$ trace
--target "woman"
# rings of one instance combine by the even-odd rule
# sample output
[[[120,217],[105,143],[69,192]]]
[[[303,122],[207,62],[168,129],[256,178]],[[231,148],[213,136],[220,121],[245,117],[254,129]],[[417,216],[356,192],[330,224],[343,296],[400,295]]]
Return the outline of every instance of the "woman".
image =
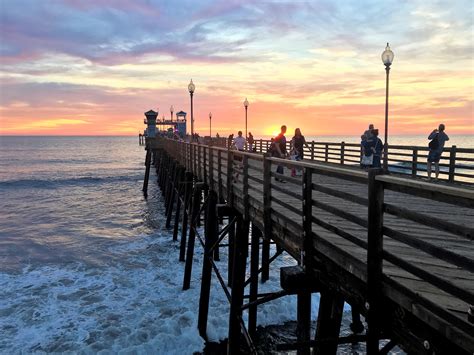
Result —
[[[294,136],[291,141],[291,152],[294,153],[296,162],[297,161],[299,161],[303,160],[304,156],[304,146],[306,146],[309,150],[310,148],[307,143],[304,136],[301,133],[301,129],[297,128],[296,127]],[[292,168],[292,176],[302,175],[301,174],[301,169],[298,169],[298,175],[296,169]]]
[[[381,166],[381,158],[383,149],[383,145],[382,141],[378,137],[379,132],[377,128],[372,131],[373,136],[370,142],[371,142],[371,147],[373,154],[373,160],[372,167],[375,168],[380,168]]]

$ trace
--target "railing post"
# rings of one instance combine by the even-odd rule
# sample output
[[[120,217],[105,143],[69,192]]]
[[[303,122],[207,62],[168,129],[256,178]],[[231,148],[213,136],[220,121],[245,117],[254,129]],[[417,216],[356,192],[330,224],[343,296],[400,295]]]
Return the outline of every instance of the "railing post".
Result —
[[[248,212],[249,206],[249,197],[248,192],[249,188],[248,183],[248,157],[249,156],[245,155],[241,158],[243,158],[242,162],[243,164],[243,194],[244,214],[244,220],[249,221],[249,210]]]
[[[313,161],[315,158],[315,144],[314,139],[311,143],[311,160]]]
[[[228,149],[227,160],[227,202],[229,206],[233,206],[233,190],[232,185],[233,165],[233,155],[232,150]]]
[[[452,183],[455,179],[455,171],[456,153],[456,148],[458,148],[454,145],[453,145],[450,150],[449,167],[449,174],[448,181]]]
[[[325,162],[328,162],[329,156],[329,146],[326,142],[325,147]]]
[[[261,138],[260,141],[260,153],[263,153],[262,143],[263,144],[262,139]]]
[[[201,159],[202,161],[201,154],[201,146],[199,143],[197,146],[198,153],[197,168],[198,174],[197,172],[198,180],[204,181],[202,174],[202,168]]]
[[[383,183],[376,179],[377,175],[383,174],[383,169],[370,169],[368,175],[369,179],[368,186],[368,236],[367,259],[367,301],[366,303],[368,328],[367,333],[367,354],[378,354],[379,350],[380,327],[382,294],[383,254],[383,215],[384,193]]]
[[[342,143],[341,141],[340,157],[340,164],[343,165],[344,165],[345,157],[345,142],[343,141]]]
[[[264,282],[269,279],[269,261],[270,243],[272,230],[271,221],[271,163],[270,158],[264,157],[263,164],[263,209],[264,229],[264,233],[262,245],[262,268],[261,281]]]
[[[203,174],[202,179],[207,185],[208,183],[208,177],[206,168],[207,160],[206,150],[206,146],[202,146],[202,155],[203,159],[202,166],[203,167],[202,172]]]
[[[213,168],[214,159],[213,156],[213,148],[210,146],[209,145],[208,152],[208,167],[209,165],[208,172],[208,181],[209,187],[212,191],[214,183]]]
[[[418,164],[418,150],[415,146],[415,148],[413,148],[412,159],[412,171],[411,173],[412,177],[416,177],[417,176]]]
[[[218,176],[218,191],[219,203],[222,203],[224,199],[223,198],[222,170],[222,165],[221,150],[218,150],[217,162],[218,168],[217,174]]]
[[[302,253],[301,262],[306,271],[309,271],[311,268],[311,264],[312,256],[307,253],[312,249],[311,241],[312,227],[312,169],[308,167],[305,167],[304,170],[302,191],[303,195],[303,204],[302,208],[303,214],[303,249]]]

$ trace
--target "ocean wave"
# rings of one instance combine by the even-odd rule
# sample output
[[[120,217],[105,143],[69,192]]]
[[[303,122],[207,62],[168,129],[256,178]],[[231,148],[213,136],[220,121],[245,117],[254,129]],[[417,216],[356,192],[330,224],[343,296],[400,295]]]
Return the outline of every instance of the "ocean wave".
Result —
[[[141,180],[144,176],[136,174],[131,175],[109,176],[100,177],[88,176],[77,177],[61,178],[33,179],[20,179],[0,181],[0,188],[30,188],[53,189],[59,186],[75,186],[94,185],[106,183],[132,182]]]

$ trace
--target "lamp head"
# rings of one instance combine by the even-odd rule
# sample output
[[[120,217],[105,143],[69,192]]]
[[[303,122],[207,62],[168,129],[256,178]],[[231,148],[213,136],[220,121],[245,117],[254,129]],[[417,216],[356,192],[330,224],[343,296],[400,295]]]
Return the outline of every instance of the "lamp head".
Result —
[[[381,57],[383,62],[385,66],[389,67],[392,63],[394,58],[394,54],[391,50],[388,42],[387,45]]]
[[[192,78],[190,82],[188,85],[188,91],[191,93],[189,94],[193,94],[195,90],[195,86],[192,80]]]
[[[212,113],[210,111],[209,115],[209,119],[213,118],[212,117]]]
[[[247,98],[246,98],[243,104],[244,104],[244,106],[246,109],[249,105],[249,103],[247,99]]]
[[[171,105],[170,110],[171,113],[175,112],[174,111],[174,109],[173,105]]]

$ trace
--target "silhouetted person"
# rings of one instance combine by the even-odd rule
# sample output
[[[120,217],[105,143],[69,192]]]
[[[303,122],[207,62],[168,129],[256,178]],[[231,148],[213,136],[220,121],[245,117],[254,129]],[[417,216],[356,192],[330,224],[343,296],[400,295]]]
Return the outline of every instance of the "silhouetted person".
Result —
[[[439,170],[439,161],[441,157],[444,148],[445,142],[449,140],[449,138],[445,132],[445,125],[440,123],[438,129],[434,129],[431,133],[428,138],[431,142],[429,144],[429,152],[427,160],[427,167],[428,179],[431,179],[431,167],[432,163],[435,163],[435,176],[438,180]]]
[[[287,130],[287,129],[286,125],[282,125],[280,134],[276,137],[274,141],[275,143],[276,156],[281,158],[285,158],[287,156],[286,145],[286,139],[285,134]],[[282,165],[278,165],[277,168],[276,172],[283,175],[284,171],[284,167]],[[287,181],[277,178],[274,179],[277,181],[285,182]]]

